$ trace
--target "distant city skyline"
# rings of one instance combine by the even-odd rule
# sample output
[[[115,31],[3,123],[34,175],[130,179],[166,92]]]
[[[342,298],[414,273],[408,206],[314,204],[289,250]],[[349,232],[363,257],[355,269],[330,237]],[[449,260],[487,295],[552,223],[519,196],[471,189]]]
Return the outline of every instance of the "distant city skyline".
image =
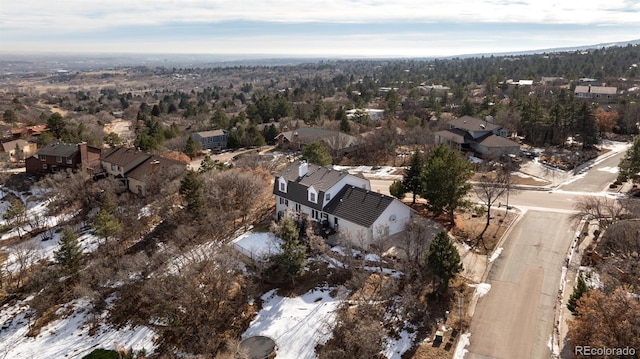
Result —
[[[7,1],[3,1],[0,16],[0,54],[53,52],[58,53],[240,54],[291,56],[350,57],[431,57],[467,54],[513,52],[625,41],[640,38],[640,2],[629,0],[593,1],[558,3],[548,0],[511,0],[385,1],[375,0],[303,1],[268,0],[261,1],[153,0],[95,2],[83,0],[72,0],[53,3],[40,0]]]

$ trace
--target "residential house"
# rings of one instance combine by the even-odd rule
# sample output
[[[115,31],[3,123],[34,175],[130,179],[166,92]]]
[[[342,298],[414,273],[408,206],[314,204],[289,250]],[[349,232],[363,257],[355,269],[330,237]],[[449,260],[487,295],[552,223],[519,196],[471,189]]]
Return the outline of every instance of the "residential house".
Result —
[[[274,191],[276,202],[276,215],[280,217],[290,214],[308,216],[328,230],[335,230],[339,235],[360,247],[367,248],[383,236],[396,234],[404,230],[405,226],[413,216],[413,210],[395,198],[371,191],[370,183],[367,179],[338,170],[298,161],[291,164],[275,177]]]
[[[38,136],[43,132],[48,131],[48,128],[46,124],[39,124],[32,126],[26,126],[15,128],[10,129],[10,138],[17,139],[27,137],[34,137]]]
[[[129,191],[137,194],[141,196],[145,196],[149,193],[159,191],[161,185],[167,181],[175,179],[184,173],[187,167],[186,163],[181,162],[156,155],[154,155],[131,170],[126,175]]]
[[[577,98],[593,100],[599,102],[611,103],[616,101],[617,87],[597,86],[593,86],[591,84],[587,85],[579,85],[575,87],[574,93]]]
[[[74,171],[79,170],[89,173],[99,167],[101,149],[96,147],[90,146],[86,143],[72,144],[55,142],[47,145],[37,151],[33,156],[29,157],[25,160],[26,170],[27,173],[41,175],[49,173],[55,173],[60,171],[69,169]]]
[[[124,147],[115,147],[103,152],[100,159],[103,170],[111,177],[125,180],[125,174],[129,172],[134,168],[151,157],[151,155],[132,148]]]
[[[151,190],[158,190],[158,186],[162,185],[165,181],[173,179],[182,174],[186,169],[186,164],[181,162],[150,154],[139,151],[133,148],[121,147],[116,147],[104,152],[100,159],[101,164],[104,171],[109,177],[118,179],[121,181],[123,188],[145,197]]]
[[[443,143],[448,145],[453,148],[463,152],[472,151],[479,156],[488,157],[492,157],[510,154],[517,154],[520,149],[520,145],[516,142],[506,138],[508,134],[507,130],[493,123],[491,118],[482,120],[469,116],[464,116],[446,122],[449,128],[435,133],[435,140],[438,144]]]
[[[283,132],[276,136],[277,144],[281,149],[300,150],[309,143],[314,142],[321,142],[325,144],[334,158],[340,158],[346,154],[356,150],[362,146],[362,142],[359,138],[341,132],[310,127],[306,128],[300,128],[296,130]]]
[[[37,144],[27,141],[23,139],[14,140],[2,143],[2,150],[9,155],[9,161],[14,162],[19,162],[23,161],[27,158],[34,154],[37,150]]]
[[[227,147],[227,135],[228,131],[224,130],[209,130],[211,131],[196,132],[192,133],[191,137],[202,145],[202,149],[209,150],[219,151]]]

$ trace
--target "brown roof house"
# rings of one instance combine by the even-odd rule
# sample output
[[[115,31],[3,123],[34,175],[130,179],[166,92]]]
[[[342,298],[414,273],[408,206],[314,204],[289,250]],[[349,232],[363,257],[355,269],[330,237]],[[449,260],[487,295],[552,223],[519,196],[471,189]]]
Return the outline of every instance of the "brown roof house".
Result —
[[[25,160],[26,168],[27,173],[40,175],[57,172],[69,169],[75,171],[80,170],[84,172],[89,173],[99,167],[101,149],[96,147],[90,146],[85,143],[74,144],[54,142],[43,147],[32,156]]]
[[[497,156],[509,154],[517,154],[520,149],[520,144],[507,138],[507,130],[493,123],[491,118],[482,120],[469,116],[464,116],[449,121],[447,124],[449,128],[435,133],[435,139],[436,143],[443,143],[448,145],[452,148],[462,151],[473,151],[478,155],[483,157],[492,156]]]
[[[10,133],[11,138],[16,139],[23,137],[30,136],[39,136],[43,132],[48,131],[48,128],[46,124],[40,124],[36,125],[30,126],[25,126],[17,128],[11,128]]]
[[[10,162],[19,162],[23,161],[27,158],[34,154],[37,150],[37,144],[27,141],[23,139],[14,140],[2,143],[2,150],[7,154]]]
[[[352,244],[366,249],[382,236],[398,234],[402,232],[413,216],[413,210],[395,198],[372,191],[368,179],[330,168],[298,161],[291,164],[275,177],[273,192],[276,198],[276,215],[279,217],[287,215],[306,215],[326,228],[334,230],[344,238],[352,242]]]
[[[157,190],[165,181],[174,179],[181,175],[186,169],[186,164],[181,162],[139,151],[133,148],[121,147],[116,147],[104,152],[100,159],[103,169],[109,177],[120,179],[123,187],[134,193],[145,196],[151,191]]]

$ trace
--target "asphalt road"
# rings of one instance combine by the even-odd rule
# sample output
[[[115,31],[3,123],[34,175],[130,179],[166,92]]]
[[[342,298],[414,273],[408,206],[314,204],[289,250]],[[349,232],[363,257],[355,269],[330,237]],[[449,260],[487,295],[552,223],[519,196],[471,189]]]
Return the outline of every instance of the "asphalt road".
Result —
[[[577,225],[568,221],[576,202],[586,195],[602,195],[610,183],[614,181],[617,175],[613,170],[619,163],[622,153],[600,161],[596,161],[582,174],[566,182],[554,191],[534,191],[522,190],[511,194],[509,204],[520,208],[525,213],[510,230],[502,245],[503,251],[491,267],[486,280],[491,286],[489,293],[479,299],[469,329],[471,335],[466,358],[552,358],[551,347],[555,316],[562,271]]]
[[[611,183],[616,179],[617,175],[615,171],[626,152],[621,152],[600,162],[596,162],[588,172],[586,172],[587,175],[580,176],[575,180],[560,186],[558,188],[567,191],[594,192],[600,192],[606,190]]]
[[[562,266],[574,234],[573,227],[569,222],[569,214],[549,211],[528,210],[512,228],[501,254],[494,262],[486,281],[491,285],[491,290],[478,301],[470,327],[471,338],[466,358],[548,358],[552,355],[549,346],[553,329],[554,313],[561,275]]]

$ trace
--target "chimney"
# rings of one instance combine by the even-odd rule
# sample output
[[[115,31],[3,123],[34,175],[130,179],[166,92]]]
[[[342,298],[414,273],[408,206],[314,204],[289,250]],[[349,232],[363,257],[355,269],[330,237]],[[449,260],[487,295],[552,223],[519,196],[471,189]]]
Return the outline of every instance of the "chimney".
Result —
[[[78,146],[80,154],[80,166],[81,170],[83,173],[87,173],[88,165],[89,162],[87,145],[86,141],[78,144]]]
[[[298,177],[302,177],[306,175],[308,171],[308,163],[306,162],[302,162],[299,164],[298,171]]]

